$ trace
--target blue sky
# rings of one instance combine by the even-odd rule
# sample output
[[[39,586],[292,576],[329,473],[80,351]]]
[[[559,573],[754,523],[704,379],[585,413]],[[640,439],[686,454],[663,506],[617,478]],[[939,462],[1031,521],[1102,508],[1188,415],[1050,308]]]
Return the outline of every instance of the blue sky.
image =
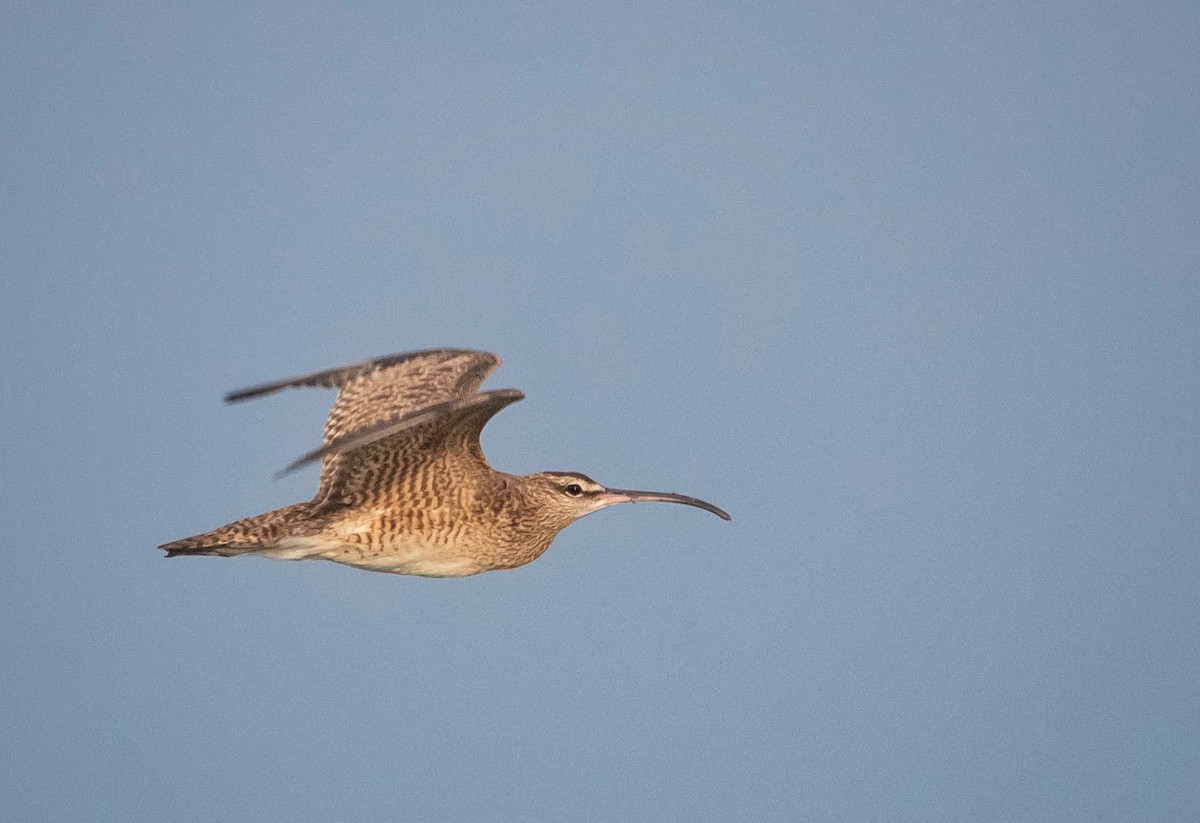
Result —
[[[1200,606],[1200,374],[1200,14],[1193,4],[459,4],[97,4],[8,4],[0,14],[0,364],[0,516],[6,527],[0,587],[0,798],[11,819],[234,820],[1185,820],[1200,806]],[[541,560],[518,571],[444,581],[371,574],[330,564],[160,557],[155,545],[312,495],[315,469],[275,481],[272,473],[317,444],[331,395],[300,391],[224,408],[224,390],[382,354],[443,345],[492,349],[506,360],[488,386],[522,388],[529,396],[490,423],[483,447],[504,471],[579,470],[614,486],[680,490],[727,508],[731,524],[681,506],[621,506],[572,525]]]

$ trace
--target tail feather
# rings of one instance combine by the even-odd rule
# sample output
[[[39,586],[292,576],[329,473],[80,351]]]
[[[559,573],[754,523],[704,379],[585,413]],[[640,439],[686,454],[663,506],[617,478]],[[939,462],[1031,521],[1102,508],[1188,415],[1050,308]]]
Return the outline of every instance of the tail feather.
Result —
[[[310,503],[299,503],[231,523],[212,531],[180,539],[158,546],[166,553],[166,557],[189,556],[233,556],[260,551],[272,545],[280,538],[290,533],[298,526],[304,523],[312,516],[313,509]]]
[[[257,543],[248,543],[234,544],[220,541],[214,532],[211,532],[174,541],[159,546],[160,550],[165,550],[167,558],[182,556],[234,556],[257,550],[262,547]]]
[[[311,503],[294,503],[294,504],[228,524],[214,530],[166,543],[159,547],[170,557],[235,557],[240,554],[265,551],[282,539],[312,527],[313,517],[318,512]]]

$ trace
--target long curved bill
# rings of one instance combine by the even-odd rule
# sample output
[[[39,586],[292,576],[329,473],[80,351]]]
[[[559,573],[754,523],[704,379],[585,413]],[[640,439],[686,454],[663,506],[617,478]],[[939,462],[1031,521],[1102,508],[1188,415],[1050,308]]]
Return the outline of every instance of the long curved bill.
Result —
[[[666,502],[683,504],[704,509],[727,521],[731,520],[730,515],[715,505],[693,497],[673,493],[606,488],[601,497],[607,505],[630,502]]]

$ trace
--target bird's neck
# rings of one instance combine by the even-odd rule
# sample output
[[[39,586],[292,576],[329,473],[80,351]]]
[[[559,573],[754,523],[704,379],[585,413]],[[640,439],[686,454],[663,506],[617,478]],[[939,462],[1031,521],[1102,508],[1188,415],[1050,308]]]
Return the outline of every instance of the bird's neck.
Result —
[[[520,476],[503,475],[503,482],[495,491],[496,506],[494,524],[504,526],[497,530],[497,535],[504,544],[504,551],[513,558],[513,567],[530,562],[545,552],[558,534],[569,523],[557,523],[525,489]]]

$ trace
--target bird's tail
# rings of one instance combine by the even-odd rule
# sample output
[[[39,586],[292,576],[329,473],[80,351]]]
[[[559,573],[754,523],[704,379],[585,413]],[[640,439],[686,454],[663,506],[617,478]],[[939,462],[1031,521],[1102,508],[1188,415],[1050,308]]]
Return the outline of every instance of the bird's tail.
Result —
[[[215,533],[211,532],[180,539],[158,547],[166,552],[166,558],[181,556],[235,556],[255,551],[262,547],[257,543],[248,545],[244,544],[235,545],[222,542],[213,542]]]
[[[160,549],[166,552],[166,557],[189,556],[223,556],[228,557],[261,551],[273,545],[282,537],[290,533],[312,514],[312,506],[307,503],[300,503],[228,524],[212,531],[187,537],[161,545]]]

